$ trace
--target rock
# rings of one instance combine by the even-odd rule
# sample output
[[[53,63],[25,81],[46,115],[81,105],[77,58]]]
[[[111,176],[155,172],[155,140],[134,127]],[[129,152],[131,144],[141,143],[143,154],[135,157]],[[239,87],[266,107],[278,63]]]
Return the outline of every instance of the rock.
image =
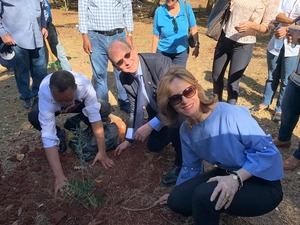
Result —
[[[18,161],[22,161],[24,159],[25,155],[26,154],[18,153],[16,154],[16,158]]]

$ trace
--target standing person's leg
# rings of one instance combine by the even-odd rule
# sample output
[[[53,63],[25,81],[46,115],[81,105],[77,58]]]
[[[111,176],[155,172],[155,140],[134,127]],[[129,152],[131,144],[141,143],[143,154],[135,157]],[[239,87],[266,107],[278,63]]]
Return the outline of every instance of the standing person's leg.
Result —
[[[289,81],[287,86],[285,92],[284,96],[282,100],[282,111],[280,128],[279,129],[278,140],[275,141],[275,143],[278,147],[282,147],[277,142],[290,144],[290,142],[292,135],[294,129],[299,119],[300,111],[300,88],[293,83],[294,82]]]
[[[92,47],[92,52],[90,56],[90,58],[93,74],[93,82],[94,86],[97,96],[98,99],[103,101],[108,102],[108,96],[107,77],[107,73],[108,59],[106,49],[107,43],[106,36],[102,35],[95,31],[89,31],[88,34]]]
[[[222,31],[222,33],[217,43],[217,44],[214,55],[213,66],[212,72],[213,86],[213,90],[214,94],[217,94],[219,102],[220,101],[222,101],[222,98],[224,86],[224,75],[228,64],[231,58],[231,52],[232,42],[230,39],[226,38],[224,33]]]
[[[240,80],[244,73],[251,59],[253,51],[253,44],[243,44],[235,43],[233,50],[229,72],[227,87],[228,95],[227,102],[231,104],[236,104],[239,94],[239,84]]]
[[[38,94],[40,84],[44,78],[46,75],[47,77],[47,67],[45,54],[44,47],[43,47],[33,50],[30,51],[30,54],[31,68],[30,68],[32,80],[32,97],[36,97]]]
[[[15,78],[18,90],[20,95],[20,99],[24,101],[24,102],[23,106],[27,109],[31,107],[31,100],[32,94],[30,88],[30,59],[29,50],[21,48],[17,46],[13,46],[16,56],[15,54],[16,64],[14,70]]]
[[[125,90],[120,81],[119,74],[120,76],[120,71],[118,71],[115,67],[114,69],[114,75],[117,89],[118,93],[118,102],[120,109],[128,113],[129,113],[130,109],[130,107],[126,91]],[[122,33],[118,33],[115,35],[109,37],[106,48],[107,50],[110,44],[110,43],[116,40],[122,40],[126,41],[126,36],[124,30]]]
[[[297,65],[298,59],[297,61],[298,57],[297,56],[289,57],[284,57],[283,55],[281,62],[280,80],[281,79],[279,94],[275,110],[275,112],[281,113],[282,110],[281,109],[282,102],[288,81],[289,76],[295,71]]]
[[[277,88],[279,83],[279,77],[281,60],[279,59],[284,55],[276,56],[267,51],[267,57],[268,73],[268,77],[265,83],[265,87],[264,91],[263,100],[262,104],[267,107],[268,106],[271,104]]]
[[[180,53],[175,54],[175,56],[173,60],[173,64],[177,64],[175,65],[186,67],[187,62],[188,58],[188,49]]]

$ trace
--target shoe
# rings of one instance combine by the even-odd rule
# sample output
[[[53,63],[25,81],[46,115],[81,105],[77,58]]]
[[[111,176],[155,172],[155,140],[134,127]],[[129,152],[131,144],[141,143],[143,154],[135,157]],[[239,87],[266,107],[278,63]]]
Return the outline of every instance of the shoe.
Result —
[[[273,138],[273,143],[276,144],[274,145],[280,148],[289,148],[291,145],[291,141],[282,141],[278,140],[278,138],[274,139]]]
[[[23,106],[25,109],[29,109],[33,106],[32,105],[31,99],[27,99],[25,100],[24,101]]]
[[[65,130],[63,129],[57,129],[57,137],[58,137],[60,142],[59,145],[59,152],[62,153],[66,151],[67,150],[66,135]]]
[[[281,120],[281,112],[275,112],[274,116],[272,118],[273,121],[276,122],[280,122]]]
[[[161,185],[166,187],[170,186],[175,185],[177,178],[181,169],[181,167],[175,166],[164,176],[163,177],[161,181]]]
[[[287,170],[293,170],[300,166],[300,160],[294,157],[295,156],[290,156],[289,158],[284,161],[284,169]]]
[[[130,106],[129,101],[124,100],[120,99],[118,99],[118,104],[121,110],[127,113],[131,112],[130,111]]]

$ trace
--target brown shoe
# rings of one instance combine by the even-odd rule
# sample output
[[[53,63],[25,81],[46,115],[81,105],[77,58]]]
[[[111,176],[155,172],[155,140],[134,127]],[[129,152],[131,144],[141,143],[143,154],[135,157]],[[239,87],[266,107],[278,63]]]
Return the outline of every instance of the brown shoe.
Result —
[[[294,157],[295,156],[290,156],[289,158],[284,161],[284,169],[287,170],[293,170],[300,166],[300,160]]]
[[[278,140],[278,138],[274,139],[273,138],[273,142],[277,147],[282,148],[289,148],[291,145],[291,141],[282,141]]]

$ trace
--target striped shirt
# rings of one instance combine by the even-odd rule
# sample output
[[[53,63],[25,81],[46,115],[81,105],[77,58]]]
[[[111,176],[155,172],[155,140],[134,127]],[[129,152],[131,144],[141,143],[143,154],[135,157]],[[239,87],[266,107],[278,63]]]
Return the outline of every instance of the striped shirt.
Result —
[[[119,28],[125,28],[129,32],[133,32],[133,22],[132,7],[131,0],[78,0],[79,22],[79,29],[81,33],[86,34],[89,30],[98,31],[108,31]]]
[[[229,19],[223,29],[225,33],[226,37],[234,41],[245,44],[252,44],[256,42],[256,31],[252,30],[246,32],[240,33],[234,28],[241,23],[249,21],[254,22],[258,24],[263,24],[267,26],[271,21],[275,19],[279,5],[280,5],[280,0],[231,0],[230,12],[231,11]]]

